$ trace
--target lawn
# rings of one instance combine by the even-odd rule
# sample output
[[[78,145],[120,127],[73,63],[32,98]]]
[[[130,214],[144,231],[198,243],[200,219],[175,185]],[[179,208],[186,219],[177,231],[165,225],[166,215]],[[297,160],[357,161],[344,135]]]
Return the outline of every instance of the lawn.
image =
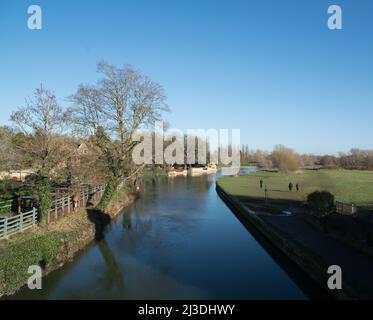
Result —
[[[305,201],[309,193],[318,190],[326,190],[334,194],[337,201],[354,204],[361,207],[373,207],[373,171],[341,170],[320,170],[318,171],[306,170],[301,172],[293,173],[259,172],[242,176],[234,177],[224,177],[218,180],[218,184],[228,192],[235,196],[255,198],[256,200],[264,199],[264,188],[260,189],[259,181],[262,177],[265,186],[267,184],[269,202],[275,200]],[[288,186],[290,180],[294,186],[293,192],[289,192]],[[300,183],[300,190],[297,194],[295,190],[295,183]]]

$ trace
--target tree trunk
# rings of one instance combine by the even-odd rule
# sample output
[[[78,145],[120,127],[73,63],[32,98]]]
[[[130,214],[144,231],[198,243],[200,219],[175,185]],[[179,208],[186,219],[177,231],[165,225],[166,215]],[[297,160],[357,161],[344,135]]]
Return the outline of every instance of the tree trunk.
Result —
[[[99,203],[96,207],[97,210],[104,212],[106,209],[112,198],[116,192],[121,181],[121,179],[117,177],[111,177],[107,184],[105,191]]]
[[[49,212],[51,208],[50,193],[50,189],[51,189],[48,177],[45,175],[39,172],[39,176],[36,183],[36,190],[38,198],[39,208],[39,221],[40,225],[45,226],[47,225],[47,221]]]

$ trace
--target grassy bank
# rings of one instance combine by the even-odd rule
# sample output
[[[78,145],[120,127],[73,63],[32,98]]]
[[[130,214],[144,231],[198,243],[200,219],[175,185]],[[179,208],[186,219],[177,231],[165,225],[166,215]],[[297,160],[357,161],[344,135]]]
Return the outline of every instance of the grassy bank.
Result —
[[[25,284],[30,276],[27,272],[30,265],[40,265],[43,269],[43,276],[54,270],[55,270],[73,258],[78,251],[84,248],[95,239],[97,231],[97,220],[92,217],[92,210],[82,208],[76,212],[61,218],[44,229],[36,226],[28,231],[13,236],[6,240],[0,241],[0,297],[6,295],[10,295],[14,293]],[[109,205],[107,213],[101,214],[109,217],[113,217],[119,213],[120,209],[134,201],[135,197],[132,195],[128,195],[127,190],[124,189],[115,195]]]
[[[373,208],[373,171],[341,170],[332,170],[308,171],[306,170],[294,173],[260,172],[243,176],[235,177],[226,177],[219,179],[218,183],[221,187],[232,195],[236,196],[264,204],[264,188],[260,189],[259,182],[261,178],[267,186],[268,206],[273,206],[279,208],[285,208],[287,203],[296,202],[304,202],[308,194],[317,190],[327,190],[334,194],[337,201],[354,204],[366,208]],[[288,187],[289,182],[300,184],[300,192],[295,191],[289,192]]]

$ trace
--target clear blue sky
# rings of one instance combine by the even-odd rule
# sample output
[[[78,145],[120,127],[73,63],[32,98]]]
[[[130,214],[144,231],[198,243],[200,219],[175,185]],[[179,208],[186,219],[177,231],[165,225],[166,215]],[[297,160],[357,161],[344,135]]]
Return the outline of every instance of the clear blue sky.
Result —
[[[331,153],[348,150],[352,147],[373,148],[373,0],[274,0],[270,1],[206,0],[141,0],[125,1],[67,0],[30,1],[0,0],[0,124],[7,124],[10,113],[42,83],[59,97],[62,105],[67,106],[66,97],[75,91],[80,83],[92,83],[97,79],[96,64],[102,58],[115,65],[131,64],[164,86],[172,112],[167,118],[173,126],[185,130],[189,128],[241,128],[241,141],[251,147],[271,150],[274,145],[282,143],[300,152]],[[30,31],[27,27],[27,7],[37,3],[43,8],[43,31]],[[339,4],[343,10],[343,30],[332,31],[327,28],[327,7],[332,4]]]

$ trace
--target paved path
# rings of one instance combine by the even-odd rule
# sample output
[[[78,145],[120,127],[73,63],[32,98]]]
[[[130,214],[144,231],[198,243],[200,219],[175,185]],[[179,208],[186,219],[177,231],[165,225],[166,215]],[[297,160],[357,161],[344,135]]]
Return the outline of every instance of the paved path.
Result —
[[[278,216],[259,214],[262,219],[271,225],[288,238],[296,242],[300,243],[311,251],[317,254],[328,265],[337,265],[341,267],[343,279],[350,285],[366,292],[367,296],[373,298],[373,257],[369,255],[360,252],[330,237],[314,228],[308,223],[298,214],[294,214],[290,216]]]

